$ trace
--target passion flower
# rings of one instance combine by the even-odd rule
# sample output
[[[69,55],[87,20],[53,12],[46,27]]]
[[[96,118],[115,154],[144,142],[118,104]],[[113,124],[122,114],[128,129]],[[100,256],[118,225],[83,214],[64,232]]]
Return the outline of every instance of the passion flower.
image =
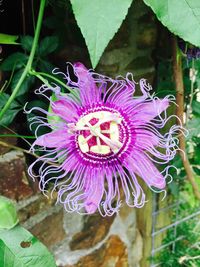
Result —
[[[130,207],[142,207],[145,202],[145,194],[139,182],[139,176],[153,191],[165,191],[166,182],[172,179],[168,171],[171,166],[167,164],[174,158],[178,148],[176,135],[181,130],[180,126],[174,125],[164,134],[159,132],[173,116],[168,119],[166,110],[173,98],[169,96],[162,99],[150,95],[151,86],[147,84],[145,79],[141,79],[138,84],[133,79],[129,72],[125,78],[121,77],[114,79],[98,74],[86,69],[83,64],[77,63],[72,66],[74,74],[67,73],[63,74],[71,93],[63,93],[57,84],[51,87],[44,85],[35,92],[43,95],[49,100],[50,108],[48,112],[34,106],[29,112],[36,110],[44,113],[45,117],[37,116],[32,123],[39,123],[36,132],[42,126],[49,127],[50,132],[38,137],[31,148],[36,152],[43,149],[44,155],[37,159],[29,168],[29,174],[34,178],[39,176],[40,188],[44,193],[53,184],[52,192],[58,191],[57,201],[62,203],[67,211],[91,214],[98,210],[104,216],[117,212],[124,199]],[[41,161],[38,176],[33,172],[34,166]],[[134,98],[135,86],[140,88],[141,96]],[[155,164],[159,165],[164,166],[161,171],[156,168]],[[47,97],[50,92],[55,97]]]

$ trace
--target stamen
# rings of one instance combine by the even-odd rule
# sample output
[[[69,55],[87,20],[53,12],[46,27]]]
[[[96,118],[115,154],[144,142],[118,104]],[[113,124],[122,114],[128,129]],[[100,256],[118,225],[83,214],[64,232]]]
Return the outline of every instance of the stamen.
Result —
[[[97,145],[99,148],[100,150],[101,144],[100,139],[101,138],[97,137]]]
[[[68,123],[67,125],[69,129],[68,132],[73,134],[74,133],[77,131],[86,130],[90,130],[89,127],[83,126],[78,126],[77,124],[73,123]]]
[[[102,134],[99,134],[99,136],[111,149],[114,153],[117,153],[119,150],[123,145],[120,141],[116,140],[114,141],[110,139]]]
[[[86,138],[85,138],[84,142],[81,144],[84,144],[88,142],[92,137],[92,135],[90,135]]]
[[[99,119],[99,122],[95,125],[98,126],[99,126],[104,123],[113,121],[119,124],[120,122],[121,124],[122,118],[118,115],[120,114],[115,113],[117,114],[112,114],[112,112],[109,116],[108,114],[104,119],[104,117]]]
[[[78,143],[80,148],[83,153],[87,153],[90,151],[97,154],[109,154],[111,150],[115,153],[117,153],[123,145],[119,140],[119,124],[121,123],[122,119],[118,113],[112,113],[108,111],[99,111],[95,112],[91,112],[83,117],[75,124],[70,124],[68,125],[71,131],[77,131],[82,130],[80,131],[89,130],[91,134],[87,137],[84,136],[84,134],[79,135],[78,139]],[[92,137],[96,137],[96,144],[98,145],[93,144],[92,146],[87,143]],[[100,129],[106,123],[110,123],[110,129]],[[91,124],[93,119],[98,119],[97,123],[93,125]],[[101,144],[101,139],[106,145]],[[109,134],[110,137],[105,136],[104,134]]]
[[[83,153],[85,153],[89,152],[89,146],[86,140],[83,135],[79,135],[78,138],[78,143],[80,148]]]
[[[111,133],[110,130],[101,130],[101,134],[102,133],[110,134]]]

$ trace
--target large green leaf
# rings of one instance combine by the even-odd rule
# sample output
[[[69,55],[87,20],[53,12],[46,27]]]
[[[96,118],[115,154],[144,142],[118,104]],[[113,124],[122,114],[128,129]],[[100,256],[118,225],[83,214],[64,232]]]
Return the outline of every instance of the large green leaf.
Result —
[[[98,63],[101,56],[104,50],[119,28],[126,15],[131,4],[132,0],[78,0],[71,0],[73,11],[78,24],[85,39],[89,52],[93,68],[95,68]]]
[[[7,198],[0,196],[0,229],[10,229],[15,226],[18,222],[18,218],[17,216],[16,209],[12,201]]]
[[[145,3],[152,8],[152,9],[157,16],[160,21],[174,34],[179,36],[183,39],[197,46],[200,46],[200,0],[144,0]]]
[[[0,266],[3,267],[56,267],[55,262],[53,257],[44,245],[40,242],[34,236],[21,226],[18,225],[13,228],[9,230],[0,230]]]

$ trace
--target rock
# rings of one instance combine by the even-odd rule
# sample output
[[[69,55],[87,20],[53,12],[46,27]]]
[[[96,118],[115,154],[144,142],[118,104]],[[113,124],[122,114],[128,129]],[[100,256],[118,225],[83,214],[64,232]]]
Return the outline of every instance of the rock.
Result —
[[[40,212],[47,210],[52,206],[54,205],[56,201],[56,197],[55,197],[52,199],[47,197],[40,193],[38,194],[33,196],[28,199],[23,200],[19,202],[17,206],[18,210],[18,216],[21,223],[25,222],[27,220],[31,217],[39,213]]]
[[[96,213],[96,214],[85,217],[84,225],[82,231],[76,234],[75,235],[70,243],[70,247],[72,250],[83,249],[89,248],[95,245],[99,242],[105,238],[115,217],[115,216],[103,218],[100,214]]]
[[[67,265],[64,267],[117,267],[128,267],[128,260],[127,249],[125,245],[119,237],[115,235],[113,235],[109,237],[109,238],[104,244],[103,246],[95,251],[91,254],[80,259],[78,263],[74,265]]]
[[[50,247],[63,240],[66,236],[66,234],[63,228],[63,210],[59,210],[58,212],[53,213],[34,225],[29,231],[34,235],[44,244],[49,248]]]
[[[29,197],[35,193],[36,189],[37,188],[30,187],[31,181],[27,174],[27,166],[26,166],[24,154],[20,151],[14,151],[14,150],[5,154],[0,157],[0,194],[17,201]],[[37,187],[36,183],[33,185]]]

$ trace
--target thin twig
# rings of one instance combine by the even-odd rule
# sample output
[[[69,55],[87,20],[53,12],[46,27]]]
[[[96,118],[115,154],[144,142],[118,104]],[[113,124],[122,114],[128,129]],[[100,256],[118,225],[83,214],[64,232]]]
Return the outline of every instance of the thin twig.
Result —
[[[3,145],[1,146],[7,147],[23,152],[23,153],[31,155],[38,159],[40,158],[42,162],[43,161],[44,161],[41,157],[35,154],[30,152],[30,151],[17,146],[12,145],[8,143],[1,141],[0,142],[0,146]],[[59,166],[59,165],[53,162],[49,161],[45,163],[47,163],[47,164],[55,166]]]
[[[33,156],[37,158],[39,158],[39,156],[30,152],[30,151],[24,149],[10,144],[2,141],[0,141],[0,145],[5,146],[3,147],[8,147],[22,152],[26,154],[32,155]]]
[[[8,131],[13,133],[14,135],[18,135],[17,132],[16,132],[12,129],[5,125],[1,124],[1,126],[8,130]],[[27,141],[24,137],[20,136],[21,139],[25,142],[30,146],[31,146],[30,142]],[[18,137],[19,137],[19,136],[15,136]]]
[[[184,102],[184,86],[183,82],[182,65],[181,54],[180,56],[178,52],[177,41],[176,37],[173,37],[172,43],[173,45],[173,67],[174,77],[176,89],[176,101],[177,105],[176,114],[179,117],[180,121],[176,122],[180,124],[180,122],[181,122],[183,126]],[[192,186],[195,197],[200,200],[200,192],[197,184],[194,177],[194,173],[189,161],[188,158],[186,151],[186,145],[185,138],[183,134],[179,134],[179,142],[180,148],[183,152],[184,153],[180,153],[186,173],[188,179]]]

